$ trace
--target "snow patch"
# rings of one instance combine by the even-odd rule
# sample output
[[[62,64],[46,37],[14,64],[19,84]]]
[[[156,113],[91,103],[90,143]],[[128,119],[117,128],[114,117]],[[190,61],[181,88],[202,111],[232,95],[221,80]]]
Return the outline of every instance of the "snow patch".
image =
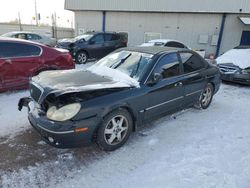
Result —
[[[114,69],[104,66],[96,65],[90,66],[92,67],[87,68],[87,70],[93,73],[101,76],[105,76],[108,77],[113,80],[119,83],[116,84],[121,87],[135,87],[139,88],[140,86],[138,81],[132,78],[126,74],[118,70]]]
[[[232,63],[237,66],[238,66],[242,69],[244,69],[250,67],[250,49],[231,49],[222,55],[217,58],[216,60],[218,64],[228,63]]]

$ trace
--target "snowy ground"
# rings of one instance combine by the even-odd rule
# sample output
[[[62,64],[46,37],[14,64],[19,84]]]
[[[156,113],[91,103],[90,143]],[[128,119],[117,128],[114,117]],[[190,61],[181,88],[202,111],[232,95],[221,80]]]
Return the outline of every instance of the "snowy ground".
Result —
[[[110,153],[100,151],[95,145],[88,147],[62,150],[51,147],[40,140],[39,136],[29,125],[25,111],[21,112],[17,111],[17,101],[22,96],[26,96],[29,92],[23,91],[14,93],[0,94],[0,170],[0,187],[56,187],[60,188],[77,187],[118,187],[169,188],[237,188],[250,188],[250,182],[250,100],[250,88],[233,85],[223,85],[210,106],[207,110],[188,109],[170,116],[162,118],[145,126],[131,136],[129,140],[122,148]]]

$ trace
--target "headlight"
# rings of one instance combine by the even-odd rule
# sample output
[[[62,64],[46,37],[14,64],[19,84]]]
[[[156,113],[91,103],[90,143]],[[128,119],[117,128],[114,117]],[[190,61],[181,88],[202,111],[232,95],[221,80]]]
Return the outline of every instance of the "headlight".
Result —
[[[48,119],[56,121],[65,121],[71,119],[73,117],[80,111],[81,105],[80,103],[74,103],[72,104],[66,105],[58,109],[57,108],[56,106],[53,106],[48,109],[47,114],[46,114]]]

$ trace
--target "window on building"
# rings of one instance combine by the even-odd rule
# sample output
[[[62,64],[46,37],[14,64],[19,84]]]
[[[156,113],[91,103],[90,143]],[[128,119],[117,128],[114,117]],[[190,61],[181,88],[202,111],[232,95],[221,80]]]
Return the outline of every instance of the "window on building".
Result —
[[[176,53],[170,53],[172,54],[168,54],[161,58],[157,65],[156,69],[155,69],[154,73],[159,73],[161,74],[163,79],[168,78],[175,76],[178,76],[180,73],[180,67],[178,57]]]
[[[205,67],[205,63],[204,62],[198,55],[186,52],[184,53],[180,53],[180,56],[183,64],[184,72],[184,73],[188,73],[196,71],[201,69]]]

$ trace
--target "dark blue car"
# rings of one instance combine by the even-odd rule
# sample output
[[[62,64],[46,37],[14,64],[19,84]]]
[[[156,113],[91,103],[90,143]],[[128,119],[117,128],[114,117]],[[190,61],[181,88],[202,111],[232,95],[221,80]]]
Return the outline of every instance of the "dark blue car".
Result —
[[[95,141],[102,149],[110,151],[116,149],[124,144],[127,140],[131,132],[136,130],[137,127],[154,119],[184,108],[195,106],[202,109],[206,109],[210,104],[214,95],[219,89],[221,81],[219,69],[215,66],[206,62],[203,58],[193,51],[187,49],[183,49],[160,47],[138,47],[134,48],[126,48],[120,49],[98,61],[96,64],[86,70],[55,71],[45,72],[40,74],[32,79],[30,83],[30,97],[20,99],[19,104],[19,111],[24,106],[28,106],[28,117],[31,124],[40,134],[45,141],[53,146],[62,148],[79,146],[88,144]]]

